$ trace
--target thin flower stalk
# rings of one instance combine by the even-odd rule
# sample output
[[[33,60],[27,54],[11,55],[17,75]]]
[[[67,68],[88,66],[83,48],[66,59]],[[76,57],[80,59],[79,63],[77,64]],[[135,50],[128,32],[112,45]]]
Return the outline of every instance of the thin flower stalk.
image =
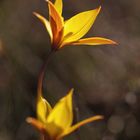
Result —
[[[38,98],[41,94],[42,96],[43,90],[42,92],[43,87],[43,83],[45,75],[46,69],[52,55],[53,55],[54,51],[50,51],[48,55],[47,56],[45,63],[44,62],[41,68],[39,73],[38,80],[37,90]]]

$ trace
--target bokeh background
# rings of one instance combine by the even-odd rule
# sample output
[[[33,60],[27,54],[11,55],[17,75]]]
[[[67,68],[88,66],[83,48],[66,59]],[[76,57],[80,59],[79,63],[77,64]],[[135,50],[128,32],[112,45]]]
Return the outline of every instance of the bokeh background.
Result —
[[[91,0],[64,0],[64,10],[63,14],[66,20],[67,19],[76,14],[83,11],[95,8],[102,4],[102,9],[94,25],[86,36],[100,36],[112,39],[120,44],[117,46],[106,45],[100,46],[72,46],[66,47],[56,53],[52,58],[48,66],[44,83],[44,95],[53,106],[60,98],[66,94],[71,87],[75,88],[74,102],[78,108],[78,112],[79,120],[98,114],[101,114],[105,116],[104,120],[89,124],[81,128],[78,135],[74,133],[64,139],[73,140],[87,140],[140,140],[140,37],[140,0]],[[46,2],[43,0],[12,0],[1,0],[0,3],[0,140],[38,140],[38,132],[32,127],[25,122],[26,117],[31,116],[35,116],[36,88],[37,82],[37,77],[40,69],[50,49],[50,42],[48,34],[44,27],[32,13],[34,11],[41,13],[46,17],[48,17],[48,10]]]

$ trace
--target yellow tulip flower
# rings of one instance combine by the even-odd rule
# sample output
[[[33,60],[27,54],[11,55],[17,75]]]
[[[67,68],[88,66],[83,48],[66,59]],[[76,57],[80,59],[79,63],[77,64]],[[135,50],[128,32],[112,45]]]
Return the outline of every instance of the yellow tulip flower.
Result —
[[[40,95],[40,97],[38,97],[37,106],[37,115],[38,119],[33,118],[29,117],[27,118],[27,122],[29,123],[39,130],[42,135],[44,140],[60,140],[65,136],[71,133],[83,125],[84,125],[93,121],[98,120],[103,118],[103,116],[98,115],[84,120],[76,124],[72,125],[73,121],[73,115],[72,98],[73,90],[74,89],[70,90],[68,94],[64,97],[52,108],[48,102]]]
[[[95,20],[101,9],[101,5],[100,7],[96,9],[83,12],[80,13],[65,21],[64,20],[63,16],[62,18],[62,13],[63,5],[62,0],[56,0],[54,4],[51,1],[47,0],[49,9],[49,21],[44,17],[41,15],[35,12],[34,11],[35,16],[37,16],[45,26],[50,36],[51,40],[52,48],[53,50],[57,50],[65,46],[66,45],[95,45],[112,44],[116,44],[116,42],[112,41],[112,40],[100,37],[93,37],[82,39],[81,39],[89,30],[93,24]]]

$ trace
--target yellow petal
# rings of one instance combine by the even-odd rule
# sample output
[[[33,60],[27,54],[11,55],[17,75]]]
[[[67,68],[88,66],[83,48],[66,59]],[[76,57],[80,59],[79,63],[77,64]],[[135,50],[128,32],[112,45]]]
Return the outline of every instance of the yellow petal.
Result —
[[[76,41],[78,40],[86,34],[89,30],[93,24],[101,8],[100,6],[99,8],[92,10],[83,12],[76,15],[71,18],[65,22],[64,29],[64,42],[62,43],[67,43]]]
[[[109,39],[98,37],[93,37],[89,38],[81,39],[75,42],[71,43],[71,45],[99,45],[112,44],[117,44],[117,43]]]
[[[52,109],[50,105],[44,98],[40,96],[39,98],[38,96],[37,105],[37,116],[39,120],[43,123],[46,123],[46,120]]]
[[[47,119],[47,123],[51,123],[54,124],[54,128],[56,124],[57,127],[59,127],[64,130],[65,129],[69,127],[70,127],[70,126],[72,123],[73,119],[72,104],[72,99],[73,89],[69,91],[68,95],[67,95],[60,100],[55,106],[54,108],[51,112]]]
[[[103,119],[103,116],[99,115],[92,117],[84,120],[76,124],[71,127],[70,126],[67,130],[66,128],[65,131],[58,137],[61,138],[71,133],[80,127],[88,123],[98,120]]]
[[[55,6],[55,7],[60,15],[62,14],[63,6],[62,0],[56,0],[54,4]]]
[[[47,19],[41,15],[35,12],[33,14],[44,24],[50,36],[50,37],[52,41],[52,32],[49,21]]]

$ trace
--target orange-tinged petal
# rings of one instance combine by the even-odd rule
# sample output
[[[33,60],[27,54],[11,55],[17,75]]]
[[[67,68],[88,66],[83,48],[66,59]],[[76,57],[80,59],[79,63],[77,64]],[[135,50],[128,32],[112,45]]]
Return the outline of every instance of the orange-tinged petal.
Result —
[[[63,26],[64,24],[63,19],[60,14],[59,14],[57,10],[51,1],[48,0],[47,2],[48,2],[49,11],[50,23],[52,31],[53,37],[52,45],[52,49],[58,49],[59,47],[59,45],[63,36]]]
[[[28,117],[26,120],[27,122],[37,129],[40,133],[42,138],[40,138],[44,140],[45,139],[50,139],[50,135],[49,134],[46,130],[45,125],[43,124],[39,121],[31,117]]]
[[[41,132],[44,133],[45,131],[45,126],[39,121],[38,120],[31,117],[28,117],[26,120],[26,121],[37,129]]]
[[[60,15],[62,14],[63,7],[63,3],[62,0],[55,0],[55,4],[54,2],[55,7]]]
[[[40,121],[45,124],[46,122],[46,120],[52,109],[50,105],[44,98],[40,96],[39,98],[38,96],[37,105],[37,116]]]
[[[54,124],[54,128],[56,124],[57,127],[59,127],[64,130],[69,127],[71,126],[73,119],[72,104],[72,99],[73,89],[69,91],[68,95],[67,95],[60,100],[55,106],[50,114],[47,119],[47,123],[51,123]]]
[[[53,2],[47,1],[48,3],[49,10],[50,22],[53,34],[53,36],[54,36],[63,29],[63,22],[62,18],[59,13],[58,13],[56,8],[55,7],[52,3]]]
[[[35,12],[33,14],[44,24],[50,36],[50,37],[52,41],[52,32],[49,21],[47,19],[41,15]]]
[[[66,128],[65,131],[58,137],[61,138],[71,133],[80,127],[88,123],[98,120],[103,119],[103,116],[99,115],[96,116],[92,117],[91,117],[80,122],[76,124],[71,127],[70,126],[67,130]]]
[[[101,8],[102,7],[100,7],[96,9],[83,12],[80,13],[74,16],[65,22],[64,29],[64,37],[63,44],[76,41],[78,40],[86,34],[89,30],[93,24]]]
[[[89,38],[81,39],[75,42],[71,43],[71,45],[99,45],[112,44],[117,44],[115,41],[108,39],[100,37],[93,37]]]

